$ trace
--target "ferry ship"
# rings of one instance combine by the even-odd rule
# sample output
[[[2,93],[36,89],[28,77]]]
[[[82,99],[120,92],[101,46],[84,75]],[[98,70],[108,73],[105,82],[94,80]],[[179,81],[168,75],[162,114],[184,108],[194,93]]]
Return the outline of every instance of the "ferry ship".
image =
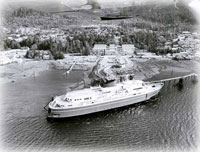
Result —
[[[116,20],[127,19],[134,18],[132,16],[118,15],[113,16],[115,15],[110,16],[112,15],[108,16],[110,15],[106,16],[104,16],[100,17],[102,21],[103,20]]]
[[[93,113],[107,110],[121,107],[126,106],[147,100],[153,97],[159,93],[164,84],[162,83],[144,82],[140,80],[128,80],[118,83],[114,86],[108,87],[101,87],[101,86],[86,88],[85,89],[68,92],[64,95],[54,97],[54,98],[48,105],[48,117],[46,118],[64,118],[84,115]]]

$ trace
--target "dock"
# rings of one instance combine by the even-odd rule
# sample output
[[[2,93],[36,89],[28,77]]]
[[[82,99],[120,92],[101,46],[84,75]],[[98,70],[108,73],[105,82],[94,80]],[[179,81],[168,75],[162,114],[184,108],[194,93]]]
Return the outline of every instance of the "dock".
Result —
[[[192,81],[197,79],[198,75],[194,73],[190,74],[183,76],[171,78],[154,81],[150,81],[156,83],[164,83],[165,84],[170,82],[179,83],[182,81],[187,80],[192,80]]]

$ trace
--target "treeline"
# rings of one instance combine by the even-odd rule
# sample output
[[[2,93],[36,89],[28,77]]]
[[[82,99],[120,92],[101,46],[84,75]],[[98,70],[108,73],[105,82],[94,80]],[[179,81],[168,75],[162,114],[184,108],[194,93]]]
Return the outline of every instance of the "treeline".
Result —
[[[22,8],[20,8],[16,10],[14,10],[14,11],[11,15],[11,17],[20,17],[35,16],[45,16],[46,13],[42,12],[43,11],[38,11],[28,8],[20,7]]]
[[[99,43],[104,44],[111,44],[115,43],[114,38],[116,36],[120,36],[119,43],[120,45],[125,44],[134,44],[137,48],[142,49],[146,49],[151,52],[155,52],[157,47],[162,44],[159,37],[155,32],[150,31],[144,32],[146,31],[135,32],[131,34],[128,33],[123,31],[123,29],[116,29],[116,31],[111,33],[107,32],[102,33],[100,34],[95,32],[87,31],[78,32],[75,34],[71,34],[64,39],[61,40],[50,38],[46,40],[42,40],[39,35],[36,35],[28,36],[28,38],[20,42],[18,42],[14,40],[6,39],[4,42],[4,48],[7,49],[9,48],[14,49],[19,49],[22,47],[28,47],[33,50],[50,50],[52,54],[56,54],[57,52],[70,53],[78,53],[82,55],[89,55],[94,45]]]
[[[153,52],[156,53],[157,51],[157,47],[161,45],[163,45],[166,40],[164,42],[160,40],[159,36],[154,32],[146,32],[138,31],[140,32],[136,32],[130,35],[122,36],[122,38],[120,40],[120,44],[134,44],[136,48],[141,49],[145,49],[149,51],[149,52]]]
[[[84,28],[71,28],[63,31],[64,33],[63,38],[52,38],[50,37],[45,40],[43,40],[42,36],[43,36],[42,32],[34,35],[29,35],[27,39],[25,39],[20,42],[15,41],[15,39],[11,40],[9,39],[5,39],[4,42],[4,48],[7,49],[9,48],[14,49],[19,49],[22,47],[29,47],[30,49],[37,50],[49,50],[53,53],[54,52],[73,53],[78,53],[82,55],[89,55],[95,43],[96,44],[101,43],[106,44],[113,43],[114,33],[117,32],[112,29],[108,28],[104,28],[97,32],[98,31],[92,30],[84,30]]]
[[[27,38],[20,42],[13,40],[6,39],[4,42],[4,49],[9,49],[7,48],[14,49],[19,49],[23,47],[28,47],[32,50],[49,50],[52,54],[54,56],[60,55],[62,51],[62,53],[80,53],[83,55],[89,55],[90,53],[91,48],[87,40],[81,41],[77,39],[72,40],[68,39],[69,40],[63,41],[54,40],[51,38],[46,40],[42,40],[36,36],[30,36]]]
[[[37,50],[50,50],[54,55],[54,52],[73,53],[79,53],[82,55],[89,55],[94,44],[97,43],[106,43],[108,38],[104,35],[97,35],[83,32],[75,35],[71,35],[69,36],[64,40],[58,40],[50,38],[46,40],[43,40],[37,35],[28,36],[28,38],[21,41],[22,42],[16,42],[18,41],[8,39],[4,40],[4,49],[9,49],[7,48],[14,49],[19,49],[22,47],[29,47],[30,49]]]
[[[21,8],[13,12],[12,17],[6,21],[14,28],[23,27],[36,27],[41,26],[41,29],[47,29],[56,28],[63,29],[67,36],[65,39],[61,40],[50,38],[46,40],[41,39],[40,35],[32,35],[20,42],[13,40],[8,39],[4,40],[4,48],[19,49],[22,47],[28,47],[34,50],[50,50],[52,54],[59,57],[60,52],[67,53],[79,53],[82,55],[89,55],[94,45],[99,43],[108,44],[115,43],[114,39],[115,35],[120,37],[120,44],[134,44],[137,48],[142,49],[146,49],[151,52],[158,52],[157,47],[163,46],[165,42],[174,38],[173,35],[170,35],[169,28],[171,28],[171,24],[172,24],[174,35],[176,35],[178,31],[182,30],[179,23],[182,22],[190,24],[196,23],[192,14],[185,8],[181,8],[177,10],[174,6],[168,6],[161,8],[150,6],[133,6],[135,7],[129,8],[128,13],[136,17],[142,18],[148,21],[157,22],[161,24],[152,24],[148,22],[143,22],[140,20],[137,22],[132,22],[129,20],[120,23],[118,28],[105,27],[100,29],[98,32],[92,29],[88,30],[81,28],[66,28],[71,22],[75,23],[77,21],[75,19],[65,15],[65,16],[51,14],[33,10],[25,8]],[[141,30],[138,31],[132,30],[136,27]],[[183,24],[188,27],[188,25]]]
[[[78,23],[76,19],[72,17],[59,15],[43,12],[28,8],[20,8],[16,10],[10,15],[6,16],[6,21],[5,25],[6,27],[10,27],[12,29],[16,29],[20,27],[38,27],[44,29],[58,28],[63,28],[73,23],[74,24]]]

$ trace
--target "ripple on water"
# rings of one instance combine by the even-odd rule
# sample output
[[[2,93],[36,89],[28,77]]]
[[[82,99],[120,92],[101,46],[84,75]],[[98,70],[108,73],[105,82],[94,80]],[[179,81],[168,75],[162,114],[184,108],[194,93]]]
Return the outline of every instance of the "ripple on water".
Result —
[[[61,94],[65,92],[67,86],[69,85],[70,81],[60,77],[57,72],[49,73],[45,73],[37,78],[37,80],[30,79],[28,80],[24,80],[20,83],[10,84],[5,87],[5,94],[3,98],[3,102],[5,105],[5,113],[9,113],[9,117],[5,118],[4,127],[3,141],[9,145],[14,145],[17,147],[23,146],[27,148],[34,146],[41,148],[47,146],[60,146],[61,148],[72,147],[76,148],[89,147],[103,147],[103,149],[114,149],[117,147],[123,147],[128,149],[143,148],[156,148],[154,149],[176,147],[186,149],[195,146],[196,130],[195,120],[196,114],[195,108],[196,102],[196,85],[192,85],[188,82],[181,91],[171,83],[164,87],[158,100],[154,100],[133,105],[126,107],[70,119],[65,120],[61,122],[47,122],[45,118],[47,113],[42,109],[51,95]],[[76,77],[76,81],[81,81],[81,76]]]

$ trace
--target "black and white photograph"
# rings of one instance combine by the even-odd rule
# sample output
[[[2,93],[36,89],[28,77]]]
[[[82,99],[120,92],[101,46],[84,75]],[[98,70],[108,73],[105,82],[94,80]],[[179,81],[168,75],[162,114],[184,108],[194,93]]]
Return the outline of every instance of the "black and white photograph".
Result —
[[[200,58],[200,0],[40,0],[0,0],[0,151],[7,152],[110,152],[200,152],[200,96],[199,92]]]

